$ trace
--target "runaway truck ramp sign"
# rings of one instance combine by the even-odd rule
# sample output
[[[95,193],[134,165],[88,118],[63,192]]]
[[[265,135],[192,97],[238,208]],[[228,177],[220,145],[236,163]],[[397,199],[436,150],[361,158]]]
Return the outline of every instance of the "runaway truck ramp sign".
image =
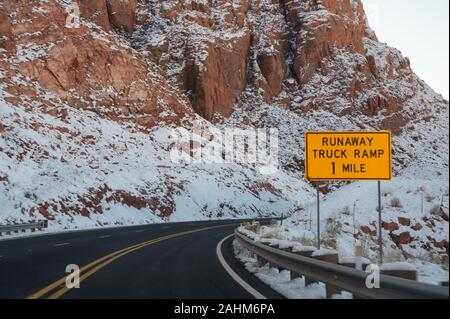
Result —
[[[305,171],[306,179],[312,181],[360,180],[392,180],[392,156],[391,133],[387,131],[371,132],[358,132],[309,132],[305,133]]]
[[[305,176],[307,180],[318,182],[322,181],[353,180],[378,180],[378,218],[379,263],[383,264],[382,217],[381,188],[381,180],[392,180],[392,150],[391,133],[387,131],[368,132],[360,131],[354,131],[350,132],[309,132],[305,133]],[[321,245],[320,232],[320,193],[319,186],[317,183],[317,246],[319,250]]]

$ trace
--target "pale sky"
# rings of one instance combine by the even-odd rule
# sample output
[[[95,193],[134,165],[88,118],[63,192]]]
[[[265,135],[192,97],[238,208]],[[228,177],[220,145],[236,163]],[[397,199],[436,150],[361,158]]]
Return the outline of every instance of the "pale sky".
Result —
[[[406,56],[410,58],[412,67],[415,73],[429,84],[436,92],[441,93],[448,101],[449,95],[449,0],[362,0],[371,26],[375,31],[380,41],[398,49]]]

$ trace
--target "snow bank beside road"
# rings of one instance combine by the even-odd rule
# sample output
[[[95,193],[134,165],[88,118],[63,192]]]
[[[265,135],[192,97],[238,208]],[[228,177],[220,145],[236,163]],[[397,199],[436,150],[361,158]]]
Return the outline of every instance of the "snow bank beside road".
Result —
[[[392,182],[382,184],[383,230],[384,259],[386,263],[406,263],[417,269],[420,281],[438,284],[448,280],[448,253],[449,231],[448,215],[439,206],[444,198],[444,205],[448,207],[448,179],[396,177]],[[355,257],[356,246],[361,246],[362,256],[376,264],[378,260],[378,234],[377,187],[375,182],[354,182],[328,194],[321,199],[321,228],[322,248],[337,250],[341,260]],[[251,238],[273,244],[283,243],[284,246],[295,248],[316,246],[316,207],[314,202],[302,211],[291,216],[281,224],[242,230]]]
[[[280,272],[278,269],[270,268],[269,264],[262,266],[259,265],[256,258],[252,254],[236,241],[234,241],[233,246],[235,255],[238,260],[243,263],[246,269],[251,272],[262,281],[281,294],[290,299],[326,299],[326,292],[325,285],[321,283],[316,283],[305,287],[305,282],[303,277],[290,281],[290,272],[285,270]],[[332,299],[352,299],[352,294],[347,292],[343,292],[339,294],[333,295]]]

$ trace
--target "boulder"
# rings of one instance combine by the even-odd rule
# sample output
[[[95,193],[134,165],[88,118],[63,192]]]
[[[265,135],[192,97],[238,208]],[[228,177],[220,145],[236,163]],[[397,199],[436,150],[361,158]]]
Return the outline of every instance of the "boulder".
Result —
[[[434,245],[434,246],[438,248],[443,249],[445,250],[448,255],[449,251],[449,242],[447,240],[443,240],[439,242],[435,242]]]
[[[382,225],[384,229],[389,231],[391,232],[395,231],[399,229],[399,225],[397,223],[393,222],[382,222]]]
[[[378,235],[377,234],[376,228],[375,230],[373,230],[368,226],[361,226],[361,231],[366,234],[369,235],[374,236]]]
[[[409,232],[404,232],[398,235],[391,233],[390,235],[395,244],[399,245],[397,246],[403,245],[407,245],[411,243],[412,241],[412,237]]]
[[[410,218],[400,217],[399,216],[398,220],[401,225],[409,227],[411,224],[411,220]]]

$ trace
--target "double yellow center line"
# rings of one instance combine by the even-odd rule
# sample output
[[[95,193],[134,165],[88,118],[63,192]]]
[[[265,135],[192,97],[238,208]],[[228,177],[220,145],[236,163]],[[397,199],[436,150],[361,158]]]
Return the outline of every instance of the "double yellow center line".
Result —
[[[98,259],[84,266],[80,270],[80,284],[85,280],[95,273],[114,261],[122,257],[135,251],[150,245],[173,238],[208,230],[225,227],[236,226],[231,224],[229,225],[213,226],[194,230],[177,233],[161,237],[140,243],[114,252]],[[44,288],[30,295],[27,299],[36,299],[41,298],[54,299],[58,299],[70,290],[70,289],[66,287],[66,280],[67,276],[65,276]]]

